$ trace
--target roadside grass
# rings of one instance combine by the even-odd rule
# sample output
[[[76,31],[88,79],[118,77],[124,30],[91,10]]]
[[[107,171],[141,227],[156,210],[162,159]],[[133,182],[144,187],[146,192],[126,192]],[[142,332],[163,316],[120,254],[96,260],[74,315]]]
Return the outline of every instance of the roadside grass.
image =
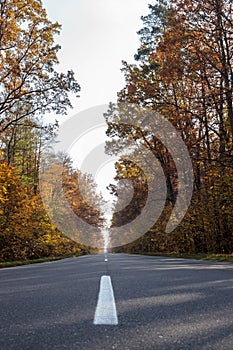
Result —
[[[75,258],[84,255],[84,254],[77,253],[75,254],[69,255],[57,257],[50,257],[42,258],[27,260],[12,261],[6,262],[0,262],[0,268],[14,267],[17,266],[27,265],[40,263],[56,261],[68,258]]]
[[[173,258],[193,259],[200,260],[213,261],[228,262],[233,263],[233,254],[228,254],[230,255],[224,254],[186,254],[166,253],[156,253],[151,252],[147,253],[143,253],[139,255],[158,256],[163,256]]]

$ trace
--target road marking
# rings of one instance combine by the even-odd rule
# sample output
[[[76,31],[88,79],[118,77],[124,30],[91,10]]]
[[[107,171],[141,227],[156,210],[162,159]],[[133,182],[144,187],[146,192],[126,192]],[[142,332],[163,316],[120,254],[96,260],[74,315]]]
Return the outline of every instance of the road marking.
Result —
[[[94,325],[118,325],[118,320],[115,302],[114,294],[111,281],[111,277],[109,276],[102,276],[101,279],[100,284],[100,288],[97,305],[95,313],[94,321]]]

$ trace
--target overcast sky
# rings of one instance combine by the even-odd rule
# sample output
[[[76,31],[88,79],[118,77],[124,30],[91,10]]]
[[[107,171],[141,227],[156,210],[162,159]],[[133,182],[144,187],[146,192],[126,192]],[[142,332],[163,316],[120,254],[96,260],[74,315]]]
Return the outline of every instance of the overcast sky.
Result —
[[[149,0],[42,0],[47,11],[49,18],[62,24],[62,30],[60,35],[57,39],[62,48],[59,54],[61,70],[66,70],[71,68],[75,71],[77,79],[81,86],[81,98],[74,102],[74,110],[72,113],[100,104],[106,103],[116,100],[116,94],[124,85],[124,80],[123,75],[120,71],[122,59],[133,63],[133,57],[139,45],[139,39],[136,33],[142,26],[141,16],[149,13],[148,6]]]
[[[142,27],[141,15],[146,15],[149,11],[148,6],[149,0],[43,0],[49,18],[53,21],[58,21],[62,26],[61,34],[57,37],[57,41],[62,47],[59,54],[60,65],[59,70],[66,71],[72,68],[81,87],[80,99],[72,99],[74,109],[68,112],[68,116],[72,116],[88,108],[98,105],[116,101],[118,91],[124,87],[124,77],[120,70],[122,66],[122,59],[130,63],[134,63],[134,56],[140,44],[137,33]],[[80,164],[95,147],[105,139],[105,129],[102,128],[85,135],[72,149],[70,153],[74,161],[74,165],[80,168]],[[108,163],[101,166],[95,179],[104,195],[109,196],[104,189],[112,180],[114,176],[114,161]],[[61,121],[64,118],[56,118]]]

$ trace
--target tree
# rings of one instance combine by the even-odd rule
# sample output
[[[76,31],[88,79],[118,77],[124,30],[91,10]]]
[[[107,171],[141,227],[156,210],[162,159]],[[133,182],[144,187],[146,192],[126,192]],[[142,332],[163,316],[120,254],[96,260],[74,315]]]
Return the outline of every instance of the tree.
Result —
[[[67,237],[56,228],[45,209],[38,188],[42,149],[48,148],[49,141],[53,141],[58,127],[58,123],[46,125],[42,120],[45,113],[54,112],[58,114],[65,114],[68,107],[72,107],[69,97],[70,93],[79,93],[80,87],[70,69],[66,74],[57,72],[59,46],[55,44],[55,37],[60,31],[61,26],[48,20],[47,15],[41,0],[5,0],[0,2],[0,80],[1,84],[0,95],[0,234],[1,242],[0,261],[22,259],[28,259],[77,253],[90,252],[90,249]],[[99,210],[87,205],[81,195],[80,187],[83,186],[89,200],[95,203],[100,201],[95,194],[95,187],[93,182],[90,178],[75,171],[70,161],[67,157],[64,161],[64,191],[67,196],[67,200],[76,214],[93,224],[99,224],[103,221]],[[61,206],[57,206],[61,215],[63,212]],[[82,181],[77,181],[78,176]],[[68,219],[61,217],[63,221]],[[56,198],[58,203],[60,198]]]
[[[60,47],[54,43],[54,36],[59,34],[60,26],[57,22],[53,23],[49,21],[41,0],[29,0],[25,1],[15,0],[7,0],[0,3],[0,80],[1,84],[0,101],[0,131],[5,131],[6,129],[27,117],[37,114],[41,116],[46,112],[55,112],[59,114],[65,114],[67,107],[72,107],[68,95],[70,91],[76,94],[81,90],[74,77],[74,73],[70,70],[67,74],[63,73],[59,73],[54,69],[58,62],[57,54]]]
[[[102,197],[97,195],[95,191],[96,186],[91,176],[83,174],[73,168],[72,162],[68,156],[62,153],[56,154],[48,152],[43,158],[40,171],[40,193],[46,210],[52,220],[57,227],[75,241],[85,243],[85,245],[95,247],[103,247],[103,240],[102,229],[104,220],[101,208],[103,201]]]
[[[15,123],[10,126],[5,131],[1,133],[1,137],[2,159],[19,170],[22,182],[35,194],[37,194],[38,188],[40,161],[42,149],[46,147],[49,141],[54,138],[58,125],[57,123],[54,124],[42,125],[39,119],[40,118],[32,117],[25,117],[24,121]]]
[[[30,259],[34,259],[44,257],[71,255],[77,253],[82,254],[90,252],[90,247],[86,247],[70,239],[60,232],[51,221],[44,207],[40,195],[32,196],[28,195],[28,188],[23,185],[17,169],[4,162],[0,162],[0,261],[9,261]]]
[[[6,258],[10,260],[15,258],[16,259],[20,257],[20,251],[22,248],[21,255],[23,257],[27,249],[27,241],[31,235],[28,229],[28,222],[30,215],[30,204],[27,195],[22,187],[16,170],[4,163],[0,163],[0,219],[1,247],[1,260]]]
[[[232,214],[232,153],[233,149],[232,136],[232,100],[233,92],[232,88],[233,76],[232,72],[233,62],[232,50],[233,36],[232,2],[228,0],[199,1],[178,0],[171,2],[157,0],[154,6],[150,5],[150,14],[142,18],[145,27],[139,32],[141,44],[135,57],[137,64],[122,63],[126,82],[125,86],[118,94],[119,103],[132,103],[138,105],[143,111],[144,107],[157,111],[165,118],[170,121],[181,135],[188,148],[193,164],[195,179],[195,188],[192,204],[183,222],[173,235],[164,236],[164,242],[158,239],[155,247],[163,249],[182,251],[186,249],[193,252],[209,251],[218,252],[231,252],[233,248],[231,230]],[[119,142],[125,143],[127,139],[145,145],[159,160],[165,170],[170,203],[174,204],[176,197],[177,182],[174,162],[166,151],[153,135],[119,124],[118,119],[111,108],[106,117],[109,126],[107,134],[113,139],[108,144],[109,151],[117,151]],[[161,220],[158,225],[152,228],[149,233],[153,238],[154,243],[162,231],[159,227]],[[168,219],[168,206],[166,206],[163,221]]]

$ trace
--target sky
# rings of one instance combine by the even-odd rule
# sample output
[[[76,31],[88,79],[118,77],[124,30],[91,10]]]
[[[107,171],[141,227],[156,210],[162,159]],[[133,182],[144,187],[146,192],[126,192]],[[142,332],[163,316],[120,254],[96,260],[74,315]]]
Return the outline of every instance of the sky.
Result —
[[[124,85],[124,78],[122,73],[120,72],[122,59],[133,63],[133,57],[139,46],[139,38],[136,32],[142,27],[141,16],[149,13],[148,6],[149,0],[42,0],[50,20],[57,21],[62,25],[61,35],[57,37],[57,41],[62,47],[59,54],[60,64],[59,69],[63,70],[73,69],[76,74],[77,79],[81,87],[81,98],[74,102],[74,109],[72,113],[100,104],[107,103],[112,100],[116,100],[116,94]]]
[[[62,46],[59,55],[60,64],[57,70],[66,71],[71,68],[75,73],[77,80],[81,87],[80,98],[76,99],[72,98],[73,110],[68,112],[68,117],[94,106],[116,101],[118,91],[124,87],[124,77],[120,70],[122,66],[121,62],[124,60],[130,63],[134,63],[134,56],[140,44],[137,33],[142,27],[141,15],[146,15],[149,11],[148,6],[149,0],[42,0],[50,20],[54,21],[58,21],[62,26],[61,34],[56,38],[56,42]],[[78,167],[87,154],[97,143],[102,141],[105,137],[103,128],[87,134],[73,148],[73,155],[78,154],[78,158],[73,160]],[[113,172],[113,163],[110,162],[99,169],[97,182],[100,181],[100,187],[104,188],[107,180],[100,180],[106,177],[112,178]],[[56,118],[59,120],[64,120],[64,118]]]

